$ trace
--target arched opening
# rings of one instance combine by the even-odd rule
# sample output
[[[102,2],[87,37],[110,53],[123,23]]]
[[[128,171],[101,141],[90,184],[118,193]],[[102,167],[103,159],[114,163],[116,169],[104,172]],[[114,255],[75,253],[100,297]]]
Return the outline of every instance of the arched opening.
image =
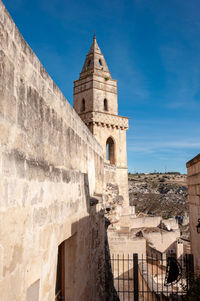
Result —
[[[103,66],[102,61],[103,60],[99,59],[99,65],[102,66]]]
[[[109,137],[106,142],[107,154],[107,160],[111,161],[110,162],[110,164],[115,164],[115,147],[113,139],[110,137]]]
[[[85,99],[83,97],[82,101],[81,112],[84,112],[85,110]]]
[[[108,104],[107,99],[104,99],[104,110],[107,111],[108,111]]]
[[[89,67],[91,63],[91,60],[89,60],[87,64],[87,67]]]

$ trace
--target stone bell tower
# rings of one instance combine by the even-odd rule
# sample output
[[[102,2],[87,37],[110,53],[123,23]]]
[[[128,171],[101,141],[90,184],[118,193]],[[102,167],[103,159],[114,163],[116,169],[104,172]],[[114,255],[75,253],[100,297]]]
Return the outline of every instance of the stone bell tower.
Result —
[[[117,81],[112,78],[104,57],[97,43],[95,34],[93,40],[93,42],[85,60],[79,79],[74,82],[74,107],[76,111],[95,137],[102,147],[104,152],[105,171],[104,172],[104,183],[116,183],[119,187],[119,194],[123,196],[123,205],[124,209],[129,207],[128,184],[127,154],[126,139],[126,131],[128,128],[128,118],[119,116],[118,111]]]

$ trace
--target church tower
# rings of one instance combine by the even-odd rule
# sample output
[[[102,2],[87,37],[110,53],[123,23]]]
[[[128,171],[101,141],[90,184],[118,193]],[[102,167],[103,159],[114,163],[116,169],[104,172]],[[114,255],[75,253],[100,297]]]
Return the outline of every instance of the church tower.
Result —
[[[128,118],[119,116],[118,113],[118,104],[117,81],[112,78],[104,57],[97,43],[95,34],[93,40],[93,42],[85,60],[79,79],[74,82],[74,107],[76,111],[95,137],[102,147],[104,152],[105,171],[104,174],[104,183],[116,183],[119,187],[119,194],[123,196],[123,207],[129,208],[128,183],[127,156],[126,139],[126,131],[128,128]]]

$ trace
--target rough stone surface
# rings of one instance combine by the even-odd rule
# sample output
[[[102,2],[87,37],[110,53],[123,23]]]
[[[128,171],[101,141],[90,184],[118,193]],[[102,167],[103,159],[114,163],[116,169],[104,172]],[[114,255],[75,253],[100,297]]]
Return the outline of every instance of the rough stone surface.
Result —
[[[119,298],[117,294],[116,290],[114,286],[114,282],[113,273],[111,265],[111,258],[110,249],[108,241],[108,237],[107,230],[110,224],[110,222],[106,217],[105,222],[106,226],[105,245],[105,301],[119,301]]]
[[[193,253],[194,259],[194,264],[195,272],[199,274],[200,274],[200,238],[199,240],[200,234],[197,233],[197,229],[196,227],[200,218],[200,154],[187,163],[188,181],[189,206],[190,231],[191,245],[192,255]]]
[[[73,293],[76,301],[92,300],[99,301],[104,300],[104,289],[105,285],[104,272],[104,241],[105,235],[104,218],[101,212],[101,205],[89,206],[89,197],[95,194],[102,194],[104,171],[102,148],[59,90],[22,36],[0,0],[0,242],[0,301],[23,301],[31,300],[50,301],[55,300],[55,292],[58,246],[75,235],[77,243],[73,253],[75,257],[73,272],[73,276],[76,280],[76,289]]]
[[[119,187],[117,184],[111,183],[107,183],[106,186],[103,197],[103,202],[106,209],[106,215],[112,224],[118,223],[120,219],[121,211],[122,213],[123,198],[120,194],[119,196]]]

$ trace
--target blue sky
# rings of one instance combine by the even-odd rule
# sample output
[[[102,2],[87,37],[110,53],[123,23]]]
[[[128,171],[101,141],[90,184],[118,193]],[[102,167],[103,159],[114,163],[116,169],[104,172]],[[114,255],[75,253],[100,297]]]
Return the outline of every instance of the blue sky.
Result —
[[[129,170],[133,172],[170,171],[186,172],[185,163],[200,152],[200,0],[194,0],[127,0],[111,0],[107,1],[83,0],[5,0],[3,2],[13,18],[23,36],[37,55],[49,73],[71,104],[73,103],[73,81],[78,79],[84,60],[92,42],[93,31],[96,30],[97,41],[105,57],[113,78],[118,80],[119,108],[119,114],[130,117],[130,128],[127,134],[128,162]]]

